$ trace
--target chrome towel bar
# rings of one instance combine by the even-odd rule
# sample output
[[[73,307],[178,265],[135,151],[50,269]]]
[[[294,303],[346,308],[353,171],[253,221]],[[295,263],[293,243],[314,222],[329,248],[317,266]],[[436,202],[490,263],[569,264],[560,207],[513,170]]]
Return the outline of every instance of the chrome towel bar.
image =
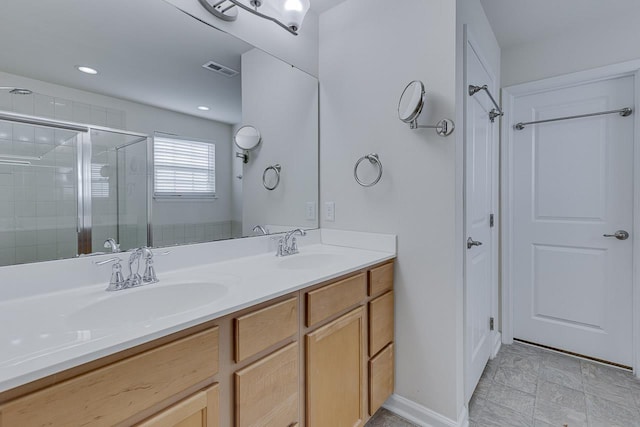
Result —
[[[629,107],[620,109],[579,115],[569,116],[557,118],[541,120],[529,122],[520,122],[514,125],[514,129],[518,130],[522,130],[528,125],[551,122],[567,120],[572,119],[583,118],[602,115],[612,114],[617,113],[624,117],[628,117],[633,113],[633,109]]]

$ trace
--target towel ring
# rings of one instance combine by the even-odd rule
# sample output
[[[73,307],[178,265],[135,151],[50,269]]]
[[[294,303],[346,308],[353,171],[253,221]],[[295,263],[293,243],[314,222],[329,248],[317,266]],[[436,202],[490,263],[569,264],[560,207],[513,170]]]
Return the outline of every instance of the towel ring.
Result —
[[[380,180],[382,176],[383,172],[383,167],[378,155],[377,153],[372,153],[364,156],[359,159],[356,163],[354,167],[354,177],[357,183],[364,187],[370,187],[376,185]],[[366,183],[361,180],[358,176],[358,168],[362,161],[366,159],[373,165],[377,166],[378,170],[378,174],[375,180],[370,183]]]
[[[263,181],[263,185],[267,190],[271,191],[277,188],[280,182],[281,165],[277,164],[269,166],[264,170],[262,178]],[[271,171],[269,170],[274,170],[276,177],[276,181],[274,185],[272,186],[268,185],[266,180],[268,171]]]

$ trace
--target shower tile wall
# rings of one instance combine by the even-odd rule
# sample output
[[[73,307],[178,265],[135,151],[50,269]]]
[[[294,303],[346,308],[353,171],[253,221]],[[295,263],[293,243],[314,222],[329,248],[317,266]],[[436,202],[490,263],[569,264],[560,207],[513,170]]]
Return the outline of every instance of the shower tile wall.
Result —
[[[11,156],[4,159],[17,160],[17,156],[38,157],[42,156],[42,160],[32,161],[32,165],[12,166],[0,164],[0,266],[72,257],[77,254],[77,183],[76,148],[77,140],[75,133],[0,121],[0,155]],[[91,124],[122,128],[125,124],[124,112],[47,96],[35,93],[31,95],[13,95],[0,90],[0,110]]]
[[[11,111],[17,113],[61,120],[71,121],[79,123],[96,125],[119,129],[126,129],[126,117],[124,111],[107,108],[55,97],[37,93],[30,95],[17,95],[11,94],[7,91],[0,91],[0,110]],[[7,86],[1,83],[0,86]]]
[[[77,193],[75,155],[77,140],[73,133],[58,131],[51,131],[51,135],[45,137],[42,129],[3,122],[0,125],[0,135],[6,136],[0,140],[0,155],[43,157],[41,161],[34,162],[31,166],[18,166],[0,165],[0,266],[71,257],[77,253],[76,225],[77,221]]]
[[[232,236],[232,221],[221,221],[219,222],[197,223],[198,224],[188,223],[182,223],[158,225],[154,224],[153,229],[153,246],[167,246],[179,244],[208,242],[218,240],[230,239]]]

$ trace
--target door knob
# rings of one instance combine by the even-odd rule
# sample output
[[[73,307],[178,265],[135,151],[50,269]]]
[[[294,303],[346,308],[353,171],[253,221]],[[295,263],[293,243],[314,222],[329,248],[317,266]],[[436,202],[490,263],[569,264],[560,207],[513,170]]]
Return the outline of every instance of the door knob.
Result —
[[[612,234],[605,234],[602,236],[607,237],[614,237],[619,240],[626,240],[629,238],[629,234],[627,231],[623,230],[619,230]]]
[[[481,246],[483,243],[479,241],[474,241],[470,236],[467,241],[467,248],[470,249],[475,246]]]

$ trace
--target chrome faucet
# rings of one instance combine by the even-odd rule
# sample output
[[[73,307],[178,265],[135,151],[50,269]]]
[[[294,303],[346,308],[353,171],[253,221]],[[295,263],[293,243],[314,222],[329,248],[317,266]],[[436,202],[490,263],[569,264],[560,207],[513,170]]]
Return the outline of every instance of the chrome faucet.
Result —
[[[302,229],[298,228],[299,229],[292,230],[286,233],[284,237],[280,238],[278,242],[278,247],[277,251],[276,256],[281,257],[299,253],[297,242],[295,235],[306,236],[306,231]]]
[[[261,225],[256,225],[252,230],[254,233],[258,233],[264,235],[268,235],[269,233],[268,229]]]
[[[120,245],[116,242],[114,238],[109,238],[104,241],[103,247],[111,250],[111,253],[117,253],[121,252],[120,247]]]
[[[148,284],[157,283],[159,280],[156,274],[153,260],[154,254],[150,248],[146,247],[132,249],[128,262],[129,273],[127,278],[125,279],[122,273],[122,269],[121,265],[122,259],[116,257],[96,263],[98,265],[103,265],[111,262],[113,263],[111,279],[106,291],[114,291],[131,288]],[[145,259],[145,268],[142,277],[139,273],[141,259]],[[167,251],[160,254],[165,255],[171,252]]]

